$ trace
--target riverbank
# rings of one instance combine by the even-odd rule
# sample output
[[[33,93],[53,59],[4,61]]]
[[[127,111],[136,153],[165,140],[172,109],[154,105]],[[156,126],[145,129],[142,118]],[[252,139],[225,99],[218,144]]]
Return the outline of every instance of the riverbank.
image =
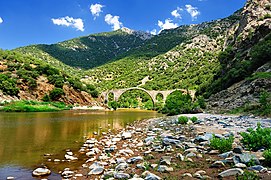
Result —
[[[71,106],[67,106],[66,104],[59,102],[42,102],[27,100],[23,100],[19,101],[15,101],[7,103],[4,103],[3,106],[0,107],[0,111],[7,112],[50,112],[66,110],[70,110],[71,108]]]
[[[195,124],[183,125],[178,123],[178,116],[157,118],[143,121],[139,121],[123,129],[113,132],[103,132],[100,138],[96,137],[90,138],[83,144],[79,150],[73,152],[68,150],[63,158],[57,162],[51,157],[47,157],[47,160],[54,163],[68,162],[67,167],[60,172],[63,178],[90,179],[129,179],[133,178],[142,179],[191,179],[192,177],[202,179],[216,179],[220,176],[229,179],[235,179],[235,175],[239,174],[247,174],[247,170],[251,169],[258,172],[255,174],[250,173],[251,176],[256,174],[264,179],[271,179],[271,172],[269,168],[262,166],[263,160],[262,151],[252,152],[242,148],[240,132],[244,132],[248,127],[255,128],[260,121],[263,127],[270,127],[270,119],[263,119],[245,116],[231,116],[204,114],[194,114],[187,117],[197,116],[198,120]],[[233,135],[234,142],[230,152],[222,154],[217,150],[210,148],[209,142],[213,135],[220,138],[226,138]],[[77,168],[71,167],[75,162],[81,165]],[[48,166],[50,169],[50,162]]]

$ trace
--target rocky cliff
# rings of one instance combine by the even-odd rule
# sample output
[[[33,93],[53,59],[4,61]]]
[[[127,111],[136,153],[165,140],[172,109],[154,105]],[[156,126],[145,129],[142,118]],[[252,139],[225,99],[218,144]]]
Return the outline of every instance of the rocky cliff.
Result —
[[[208,101],[209,109],[217,111],[226,111],[250,104],[251,105],[259,103],[259,96],[261,92],[266,91],[271,93],[271,81],[270,77],[271,69],[271,22],[271,2],[268,0],[249,0],[241,12],[241,19],[228,30],[227,34],[227,38],[224,45],[224,53],[219,62],[222,64],[221,73],[218,74],[219,78],[215,81],[218,82],[216,86],[221,85],[221,91],[212,95],[211,96]],[[215,86],[211,86],[211,88],[215,88]]]

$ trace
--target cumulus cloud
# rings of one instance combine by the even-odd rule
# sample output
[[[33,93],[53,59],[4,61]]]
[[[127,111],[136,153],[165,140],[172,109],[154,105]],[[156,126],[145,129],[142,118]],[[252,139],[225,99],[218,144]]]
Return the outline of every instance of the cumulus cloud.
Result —
[[[76,29],[77,30],[84,31],[84,25],[83,20],[79,18],[75,19],[73,17],[65,16],[67,17],[63,17],[55,19],[53,19],[55,18],[51,19],[53,23],[53,24],[63,26],[71,27]]]
[[[165,29],[171,29],[179,27],[178,26],[178,24],[177,23],[173,23],[171,19],[166,19],[165,22],[163,22],[159,20],[158,21],[158,25],[161,29],[161,31]]]
[[[111,25],[113,30],[117,30],[121,28],[122,27],[123,27],[122,21],[121,23],[119,20],[120,17],[118,16],[112,16],[111,14],[107,14],[105,17],[105,22],[109,25]]]
[[[184,10],[183,9],[178,7],[176,8],[178,9],[173,10],[171,13],[171,14],[173,17],[181,19],[182,17],[180,13],[182,13],[180,12]]]
[[[3,20],[0,16],[0,24],[3,23]]]
[[[197,19],[197,18],[200,14],[200,12],[197,7],[193,7],[192,5],[185,5],[186,9],[186,10],[191,16],[193,21]]]
[[[95,20],[97,16],[98,18],[100,14],[102,11],[103,13],[102,9],[104,6],[105,5],[97,4],[91,4],[90,9],[91,12],[94,17]]]

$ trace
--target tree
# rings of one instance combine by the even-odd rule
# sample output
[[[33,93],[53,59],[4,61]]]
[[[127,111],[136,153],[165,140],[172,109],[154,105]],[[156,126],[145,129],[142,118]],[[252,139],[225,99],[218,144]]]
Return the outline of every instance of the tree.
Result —
[[[167,97],[164,108],[162,109],[162,113],[170,115],[175,115],[183,113],[187,113],[191,112],[193,107],[192,100],[191,96],[188,94],[182,94],[182,92],[178,91],[176,91]]]
[[[58,100],[61,96],[65,94],[63,90],[64,89],[58,88],[54,88],[51,92],[50,90],[49,96],[51,100]]]

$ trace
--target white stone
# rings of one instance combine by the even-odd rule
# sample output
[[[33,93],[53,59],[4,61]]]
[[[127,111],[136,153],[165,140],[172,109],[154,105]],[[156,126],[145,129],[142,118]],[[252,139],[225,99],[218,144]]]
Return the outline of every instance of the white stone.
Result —
[[[33,176],[44,176],[52,174],[50,173],[52,172],[48,169],[46,168],[38,168],[36,169],[32,172]]]

